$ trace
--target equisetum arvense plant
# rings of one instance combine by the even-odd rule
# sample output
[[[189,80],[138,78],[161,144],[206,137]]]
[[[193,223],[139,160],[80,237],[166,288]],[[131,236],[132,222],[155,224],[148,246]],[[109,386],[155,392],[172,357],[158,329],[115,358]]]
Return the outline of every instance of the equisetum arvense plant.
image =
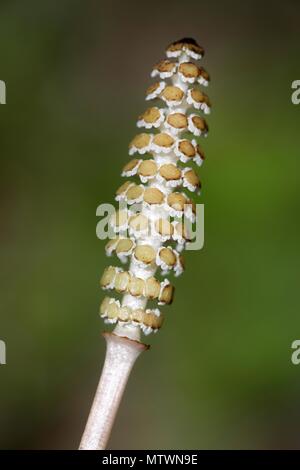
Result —
[[[185,38],[171,44],[166,50],[166,58],[154,66],[151,75],[156,81],[146,91],[146,100],[152,105],[138,118],[137,125],[142,131],[135,136],[129,146],[129,154],[135,157],[123,167],[122,176],[129,179],[116,191],[116,199],[122,207],[111,217],[110,224],[114,235],[106,245],[107,256],[116,255],[122,263],[130,262],[127,269],[113,266],[106,267],[100,282],[102,288],[117,293],[105,297],[100,307],[100,314],[104,322],[116,325],[113,332],[104,334],[107,344],[106,357],[99,384],[79,449],[105,449],[117,410],[132,367],[139,354],[148,347],[141,342],[141,332],[147,335],[158,330],[163,323],[163,316],[158,307],[172,302],[174,290],[172,284],[165,276],[172,272],[177,276],[185,269],[181,253],[190,238],[188,225],[195,223],[195,204],[188,194],[198,192],[201,185],[194,165],[201,166],[205,156],[196,140],[197,136],[207,136],[208,126],[201,114],[209,114],[211,105],[208,98],[200,88],[209,84],[209,74],[196,63],[204,55],[204,50],[193,39]],[[159,304],[147,308],[149,302]]]

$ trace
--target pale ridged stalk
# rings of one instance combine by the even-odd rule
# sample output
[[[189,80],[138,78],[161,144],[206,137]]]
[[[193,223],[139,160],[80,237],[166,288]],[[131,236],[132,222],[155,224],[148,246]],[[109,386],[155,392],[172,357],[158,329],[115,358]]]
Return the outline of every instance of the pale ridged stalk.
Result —
[[[88,420],[80,445],[80,449],[89,450],[101,450],[105,449],[118,408],[132,368],[137,358],[143,350],[148,349],[142,343],[108,333],[104,334],[106,340],[107,346],[105,361],[100,379]]]

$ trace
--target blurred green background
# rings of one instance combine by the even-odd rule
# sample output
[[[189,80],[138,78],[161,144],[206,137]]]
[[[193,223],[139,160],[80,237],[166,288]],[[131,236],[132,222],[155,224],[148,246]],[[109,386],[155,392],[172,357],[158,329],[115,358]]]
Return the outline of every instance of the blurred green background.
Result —
[[[0,447],[14,449],[43,449],[77,448],[97,384],[104,355],[103,327],[97,312],[102,295],[97,280],[108,262],[104,254],[104,242],[96,239],[96,207],[102,202],[112,202],[115,189],[121,184],[120,169],[128,159],[127,144],[135,133],[136,116],[145,109],[144,91],[151,82],[149,75],[152,65],[163,57],[165,45],[184,36],[193,36],[207,49],[203,64],[213,77],[209,92],[214,108],[209,120],[211,132],[203,144],[208,158],[200,171],[203,187],[201,202],[205,203],[205,248],[200,252],[186,252],[187,272],[174,282],[177,289],[175,302],[167,311],[167,319],[161,332],[149,340],[153,347],[136,362],[108,447],[130,449],[300,448],[300,366],[291,365],[291,342],[300,337],[299,296],[299,135],[300,107],[291,104],[291,81],[300,79],[299,48],[299,1],[274,1],[123,1],[31,0],[25,1],[0,1],[1,80],[6,80],[8,104],[0,106],[1,148],[1,229],[0,338],[7,343],[7,365],[0,367]]]

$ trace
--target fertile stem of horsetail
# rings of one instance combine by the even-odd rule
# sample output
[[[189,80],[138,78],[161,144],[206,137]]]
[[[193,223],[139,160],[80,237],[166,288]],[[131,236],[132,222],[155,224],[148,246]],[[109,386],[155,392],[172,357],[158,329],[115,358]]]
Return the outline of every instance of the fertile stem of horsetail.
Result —
[[[195,138],[207,135],[208,129],[207,122],[198,114],[210,112],[210,101],[200,88],[208,85],[209,76],[205,70],[197,65],[197,61],[202,58],[204,51],[193,39],[185,38],[171,44],[166,50],[167,58],[154,66],[151,75],[157,79],[146,91],[146,101],[160,100],[149,108],[138,119],[137,126],[150,131],[137,134],[129,145],[129,155],[139,154],[124,166],[122,176],[134,178],[125,182],[116,192],[116,199],[123,207],[112,216],[110,223],[114,236],[106,245],[107,256],[114,254],[124,263],[130,261],[127,270],[112,266],[106,268],[100,282],[102,288],[106,290],[114,289],[123,298],[105,297],[100,307],[100,313],[105,322],[116,325],[113,332],[104,334],[107,344],[106,356],[98,387],[79,449],[105,449],[118,408],[132,367],[140,353],[147,348],[140,340],[142,333],[147,335],[158,330],[163,323],[163,316],[158,308],[147,308],[147,301],[157,301],[158,305],[171,304],[174,288],[166,277],[173,269],[175,276],[180,275],[184,268],[181,252],[190,240],[188,226],[195,222],[195,204],[185,190],[192,193],[200,191],[200,181],[193,166],[202,164],[204,155]]]

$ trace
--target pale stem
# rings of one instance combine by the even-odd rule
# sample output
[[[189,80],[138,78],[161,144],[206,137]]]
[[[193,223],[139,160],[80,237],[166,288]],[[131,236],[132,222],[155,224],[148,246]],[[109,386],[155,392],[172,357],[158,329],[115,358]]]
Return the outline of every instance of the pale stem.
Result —
[[[105,450],[111,431],[130,372],[136,360],[140,353],[149,347],[137,341],[111,333],[104,333],[107,346],[105,360],[99,383],[83,436],[80,445],[79,450]]]

